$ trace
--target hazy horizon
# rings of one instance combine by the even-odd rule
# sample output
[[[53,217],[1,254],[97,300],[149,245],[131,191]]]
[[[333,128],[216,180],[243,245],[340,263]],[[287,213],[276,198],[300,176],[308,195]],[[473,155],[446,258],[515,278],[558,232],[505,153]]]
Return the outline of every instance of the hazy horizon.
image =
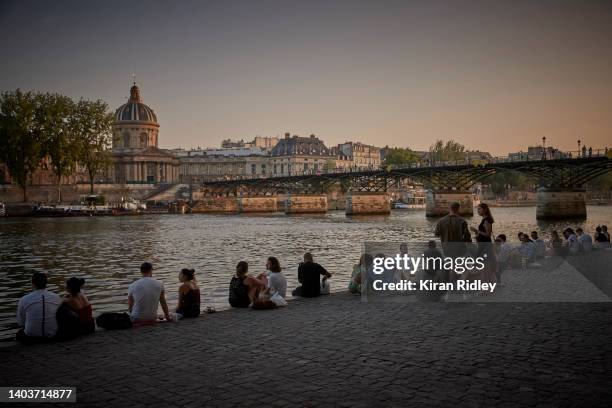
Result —
[[[380,146],[389,145],[425,150],[437,139],[454,139],[470,148],[501,154],[540,144],[544,135],[548,144],[565,150],[576,149],[576,139],[596,149],[612,143],[612,1],[432,1],[263,1],[151,2],[4,1],[0,3],[0,34],[5,40],[5,57],[0,69],[0,92],[16,89],[57,92],[76,98],[103,99],[113,111],[128,99],[133,72],[144,102],[156,111],[160,124],[160,148],[214,147],[226,138],[251,140],[253,136],[316,135],[330,145],[352,140]]]

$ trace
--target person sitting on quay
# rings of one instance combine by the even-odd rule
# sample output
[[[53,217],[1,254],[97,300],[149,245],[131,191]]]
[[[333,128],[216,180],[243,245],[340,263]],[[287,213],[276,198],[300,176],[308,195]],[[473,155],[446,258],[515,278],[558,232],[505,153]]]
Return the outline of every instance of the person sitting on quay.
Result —
[[[545,243],[539,236],[537,231],[532,231],[531,234],[531,239],[534,244],[535,248],[535,257],[538,258],[544,258],[546,251],[546,247]]]
[[[601,227],[602,231],[602,235],[603,234],[606,236],[607,240],[607,242],[610,242],[610,235],[608,231],[608,227],[606,225],[602,225]]]
[[[362,254],[358,264],[354,265],[348,287],[350,293],[355,294],[361,294],[361,286],[363,277],[367,275],[369,270],[371,270],[373,266],[373,257],[368,254]]]
[[[178,291],[178,303],[176,311],[178,318],[187,318],[198,317],[200,314],[200,305],[201,301],[200,290],[195,279],[195,270],[191,269],[183,268],[179,274],[179,280],[181,284]]]
[[[298,281],[301,285],[294,289],[292,293],[293,296],[309,297],[318,297],[321,293],[321,285],[320,276],[324,276],[324,280],[331,277],[331,275],[323,266],[313,261],[313,256],[309,251],[303,255],[304,262],[300,263],[298,270]]]
[[[563,242],[558,233],[555,229],[551,233],[551,238],[548,245],[549,249],[547,251],[547,255],[552,256],[562,256],[566,254],[566,248],[563,247]]]
[[[512,251],[511,245],[507,243],[507,236],[504,234],[499,234],[495,239],[495,243],[496,255],[498,264],[497,271],[497,281],[501,286],[501,275],[504,269],[505,269],[509,266],[510,258]]]
[[[563,232],[563,234],[565,241],[563,245],[567,253],[567,254],[574,255],[578,253],[580,249],[580,245],[576,236],[572,228],[567,227]]]
[[[592,249],[593,245],[593,241],[590,235],[585,233],[584,232],[582,228],[578,227],[579,228],[576,228],[577,239],[580,247],[580,251],[583,252],[590,252]]]
[[[76,315],[78,317],[75,322],[77,327],[69,328],[67,329],[75,335],[90,334],[95,332],[95,323],[93,317],[93,310],[91,304],[81,289],[85,282],[84,278],[71,277],[66,282],[67,295],[64,297],[63,304],[70,308]]]
[[[161,304],[166,321],[172,321],[168,308],[165,296],[165,289],[163,283],[153,278],[152,275],[153,267],[151,263],[146,262],[141,265],[140,270],[142,277],[128,286],[128,308],[132,322],[135,326],[142,325],[153,324],[158,321],[158,304]]]
[[[610,241],[608,237],[603,233],[603,230],[601,226],[597,226],[596,228],[596,232],[594,238],[595,243],[594,245],[598,248],[602,248],[609,247],[610,245]]]
[[[235,274],[230,281],[229,290],[229,302],[232,307],[241,308],[248,308],[257,299],[260,292],[265,290],[267,283],[266,277],[259,276],[256,278],[248,275],[248,263],[244,261],[240,261],[237,265]]]
[[[54,338],[58,328],[56,316],[57,311],[62,301],[59,295],[46,290],[48,278],[46,273],[39,272],[35,272],[32,276],[31,282],[33,291],[19,300],[17,311],[17,322],[20,328],[16,335],[17,340],[24,343],[32,343],[48,341]]]
[[[517,256],[514,257],[512,264],[518,266],[519,263],[525,262],[525,266],[531,263],[535,260],[535,246],[533,242],[527,234],[522,232],[518,232],[518,238],[521,243],[517,250]]]
[[[279,295],[283,298],[286,298],[287,282],[285,275],[282,273],[282,269],[278,260],[276,257],[269,257],[266,264],[267,273],[267,289],[274,288]]]

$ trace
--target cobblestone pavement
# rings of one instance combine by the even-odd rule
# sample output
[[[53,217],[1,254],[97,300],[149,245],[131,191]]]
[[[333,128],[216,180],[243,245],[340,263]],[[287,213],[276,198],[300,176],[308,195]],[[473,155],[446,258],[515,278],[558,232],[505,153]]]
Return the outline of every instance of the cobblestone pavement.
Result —
[[[365,303],[345,293],[316,299],[292,301],[287,308],[268,311],[230,310],[193,320],[116,332],[102,332],[70,342],[27,347],[18,345],[0,349],[0,385],[26,386],[42,385],[77,386],[77,402],[89,407],[201,406],[342,407],[418,406],[517,407],[611,406],[612,402],[612,303],[480,303],[445,304],[403,303]]]

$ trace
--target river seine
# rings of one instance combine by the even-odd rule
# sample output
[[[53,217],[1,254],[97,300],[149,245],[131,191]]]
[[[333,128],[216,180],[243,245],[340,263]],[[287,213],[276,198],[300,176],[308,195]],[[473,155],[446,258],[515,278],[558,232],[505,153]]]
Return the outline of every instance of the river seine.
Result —
[[[30,289],[30,279],[32,271],[47,271],[50,277],[49,289],[63,293],[63,283],[68,276],[80,276],[86,279],[84,291],[94,305],[94,316],[104,311],[124,311],[127,306],[127,285],[139,277],[139,264],[147,260],[155,264],[154,276],[164,282],[170,307],[175,308],[179,269],[186,267],[194,268],[202,291],[202,306],[214,306],[218,310],[227,307],[227,286],[238,260],[249,261],[250,273],[264,272],[267,256],[278,256],[292,290],[297,284],[297,267],[304,251],[311,251],[316,259],[334,275],[331,281],[332,291],[345,289],[354,263],[358,261],[363,241],[425,241],[433,238],[435,219],[427,219],[422,210],[394,210],[390,216],[350,218],[339,211],[317,216],[286,216],[281,213],[266,215],[153,215],[130,217],[53,218],[0,218],[0,339],[5,340],[14,336],[17,300]],[[495,219],[494,233],[504,233],[515,243],[518,231],[539,230],[546,240],[551,230],[581,226],[591,235],[598,224],[612,225],[612,206],[588,206],[588,220],[571,222],[535,222],[535,207],[511,208],[492,208]],[[469,219],[470,225],[477,226],[480,218]]]

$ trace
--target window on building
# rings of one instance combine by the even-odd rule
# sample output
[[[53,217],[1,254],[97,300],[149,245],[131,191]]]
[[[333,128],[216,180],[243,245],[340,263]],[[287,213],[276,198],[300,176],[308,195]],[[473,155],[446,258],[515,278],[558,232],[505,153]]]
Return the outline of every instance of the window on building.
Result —
[[[256,174],[256,164],[251,164],[251,174],[254,174],[252,175]]]

